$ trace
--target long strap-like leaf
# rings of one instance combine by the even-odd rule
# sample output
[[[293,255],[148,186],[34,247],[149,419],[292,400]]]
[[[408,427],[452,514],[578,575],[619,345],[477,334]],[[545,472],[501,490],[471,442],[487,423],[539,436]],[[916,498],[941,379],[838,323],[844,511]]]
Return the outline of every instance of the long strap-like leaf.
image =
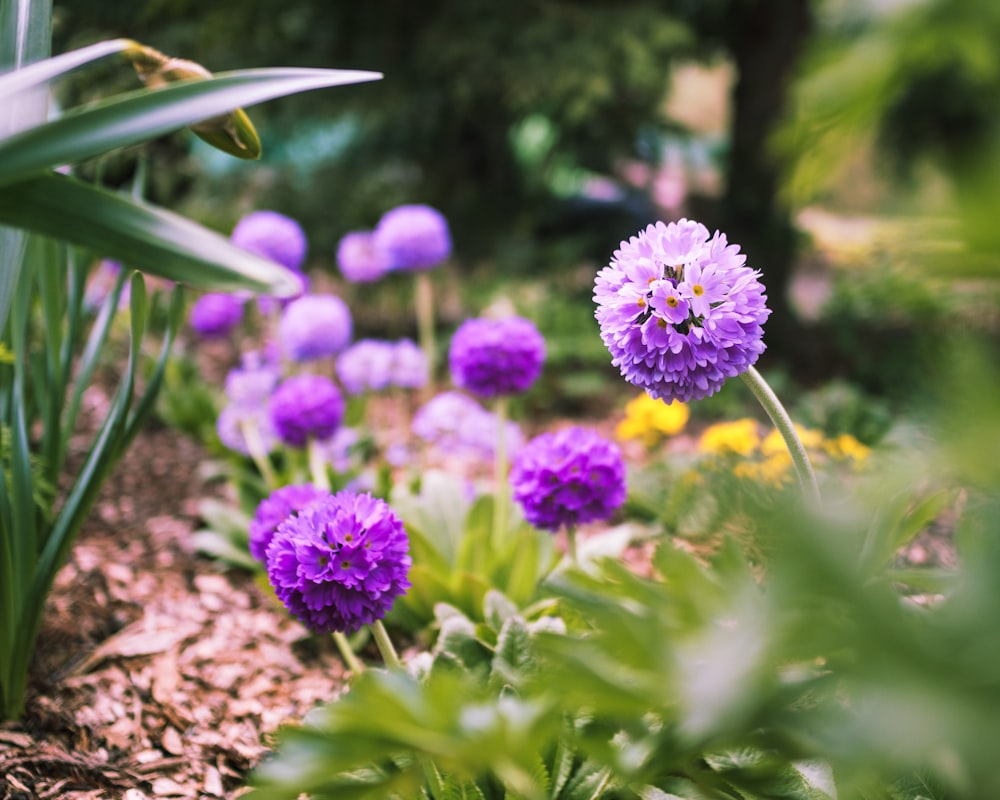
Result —
[[[198,287],[227,291],[248,289],[282,297],[293,296],[302,290],[297,277],[277,264],[235,247],[226,238],[174,213],[143,203],[137,202],[70,177],[46,173],[0,189],[0,224],[24,228],[85,247],[98,254],[114,258],[133,268]]]
[[[303,91],[375,80],[381,77],[378,72],[292,68],[266,68],[222,73],[207,79],[183,81],[160,89],[131,92],[67,114],[60,118],[0,142],[0,184],[9,184],[40,170],[79,162],[114,149],[140,143],[245,106]]]

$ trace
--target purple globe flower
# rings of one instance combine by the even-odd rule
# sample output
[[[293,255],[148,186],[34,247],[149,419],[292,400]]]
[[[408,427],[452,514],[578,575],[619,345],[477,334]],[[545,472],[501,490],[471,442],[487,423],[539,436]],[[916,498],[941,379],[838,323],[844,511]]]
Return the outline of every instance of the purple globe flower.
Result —
[[[243,314],[243,300],[235,295],[219,293],[209,293],[201,296],[192,306],[190,317],[190,323],[194,331],[205,339],[215,339],[224,337],[241,322]]]
[[[459,327],[452,338],[449,354],[450,371],[454,384],[484,398],[525,392],[540,374],[545,355],[545,341],[533,323],[526,319],[517,316],[499,319],[476,318],[468,320]]]
[[[327,499],[317,502],[280,523],[266,551],[267,574],[276,594],[292,615],[316,633],[344,632],[348,635],[385,616],[395,600],[410,587],[408,574],[411,563],[407,534],[400,519],[385,502],[370,495],[342,491]]]
[[[514,498],[522,507],[526,518],[533,526],[555,532],[562,526],[571,526],[609,518],[626,498],[625,469],[621,450],[616,444],[605,439],[593,430],[579,427],[571,427],[538,436],[523,447],[514,459],[510,475]]]
[[[259,503],[249,526],[249,552],[258,561],[264,562],[267,548],[270,543],[279,524],[291,515],[300,513],[306,508],[332,496],[330,492],[310,484],[301,484],[282,487],[273,492]]]
[[[337,360],[336,367],[337,375],[346,392],[353,395],[368,391],[381,391],[391,385],[394,350],[392,343],[380,340],[365,339],[357,342],[342,352]]]
[[[248,405],[230,403],[222,409],[217,419],[216,430],[221,442],[227,449],[245,456],[250,455],[250,448],[247,442],[248,433],[257,437],[260,446],[264,452],[269,453],[277,448],[279,440],[266,404]]]
[[[448,223],[440,212],[428,205],[404,205],[395,208],[384,214],[374,231],[375,245],[385,255],[392,270],[409,271],[428,269],[438,265],[449,257],[452,247]]]
[[[224,386],[225,393],[232,404],[243,407],[253,407],[265,405],[280,379],[280,371],[277,365],[245,357],[241,366],[231,369],[227,374]]]
[[[239,220],[233,230],[230,239],[236,246],[277,263],[296,272],[301,272],[307,249],[307,239],[301,226],[293,219],[275,211],[263,210],[249,213]]]
[[[418,409],[413,418],[411,428],[414,435],[444,452],[452,455],[486,459],[493,458],[498,440],[498,417],[480,406],[475,400],[459,392],[450,391],[438,394]],[[517,423],[507,421],[505,433],[507,453],[512,456],[523,444],[523,436]]]
[[[353,323],[349,308],[342,299],[334,295],[323,294],[305,296],[291,302],[283,311],[278,326],[278,337],[283,353],[293,361],[304,362],[331,356],[341,351],[350,341],[353,329]]]
[[[705,225],[684,219],[673,224],[655,223],[620,245],[610,263],[596,275],[594,299],[602,337],[622,375],[654,398],[687,402],[713,395],[728,379],[748,370],[764,350],[762,326],[770,313],[758,272],[745,266],[746,257],[718,231],[711,238]]]
[[[388,255],[376,246],[374,235],[371,231],[353,231],[344,235],[338,244],[336,259],[341,272],[347,280],[355,283],[372,282],[382,278],[391,268]]]
[[[281,383],[270,398],[269,410],[274,427],[283,442],[291,446],[300,448],[305,447],[310,439],[322,440],[331,436],[340,424],[344,411],[344,401],[340,392],[332,381],[324,376],[312,374],[304,374],[290,377]]]
[[[409,339],[403,339],[396,342],[393,348],[392,384],[401,388],[414,389],[421,388],[426,385],[429,379],[429,364],[425,353],[416,343]]]

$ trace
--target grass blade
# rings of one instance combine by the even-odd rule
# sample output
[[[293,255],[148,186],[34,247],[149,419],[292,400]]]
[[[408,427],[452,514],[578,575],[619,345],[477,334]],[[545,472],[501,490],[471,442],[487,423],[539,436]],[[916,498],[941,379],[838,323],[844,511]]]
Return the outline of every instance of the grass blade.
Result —
[[[26,91],[43,87],[51,81],[86,64],[113,54],[122,52],[136,43],[127,39],[116,39],[101,42],[48,59],[37,61],[16,71],[0,75],[0,102]]]

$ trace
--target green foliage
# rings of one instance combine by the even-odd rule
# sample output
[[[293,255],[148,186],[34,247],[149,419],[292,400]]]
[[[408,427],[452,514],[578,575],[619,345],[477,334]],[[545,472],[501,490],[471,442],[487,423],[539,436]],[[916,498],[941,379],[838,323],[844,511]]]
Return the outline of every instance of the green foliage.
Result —
[[[253,129],[238,107],[292,92],[375,78],[373,73],[339,73],[314,70],[264,70],[182,81],[161,89],[143,89],[67,112],[47,122],[48,82],[95,59],[136,47],[128,39],[108,42],[49,60],[50,3],[0,3],[0,64],[12,69],[0,76],[0,221],[19,229],[0,228],[0,323],[4,358],[0,364],[0,429],[4,432],[0,462],[0,720],[19,717],[23,709],[29,665],[49,589],[107,475],[151,413],[184,311],[182,286],[173,287],[164,313],[158,293],[148,300],[143,276],[126,268],[92,320],[86,316],[84,302],[89,254],[68,248],[55,240],[69,242],[165,277],[199,286],[264,291],[282,297],[297,291],[298,283],[284,268],[236,248],[223,237],[164,210],[142,203],[140,184],[130,199],[53,170],[190,125],[203,128],[205,119],[236,113],[242,138]],[[66,490],[53,499],[68,464],[70,439],[76,433],[83,393],[92,383],[128,281],[127,361],[121,368],[108,410]],[[160,351],[148,366],[142,352],[150,318],[159,315],[165,322]]]

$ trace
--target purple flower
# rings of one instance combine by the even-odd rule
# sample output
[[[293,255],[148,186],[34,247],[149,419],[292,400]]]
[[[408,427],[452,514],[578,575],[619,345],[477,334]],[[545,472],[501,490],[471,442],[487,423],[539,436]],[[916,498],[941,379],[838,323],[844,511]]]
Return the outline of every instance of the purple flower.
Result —
[[[265,405],[280,379],[280,369],[275,365],[254,357],[244,357],[240,366],[230,370],[225,379],[225,394],[234,405],[245,407],[256,407]]]
[[[278,325],[278,337],[283,352],[293,361],[304,362],[331,356],[341,351],[350,341],[353,325],[349,308],[343,300],[333,294],[303,296],[291,302],[283,311]]]
[[[410,427],[415,436],[449,454],[487,459],[492,458],[495,452],[498,436],[496,415],[485,410],[473,399],[459,392],[450,391],[440,393],[427,402],[415,413]],[[508,454],[516,453],[523,443],[523,437],[516,423],[508,422],[506,428],[506,444]]]
[[[272,423],[283,442],[294,447],[305,447],[310,439],[322,440],[331,436],[340,424],[344,411],[344,402],[340,392],[332,381],[324,376],[312,374],[304,374],[290,377],[280,384],[271,397],[269,407]]]
[[[395,208],[384,214],[374,231],[375,245],[385,255],[392,270],[404,271],[423,270],[436,266],[448,258],[453,247],[447,222],[440,212],[428,205],[404,205]]]
[[[409,339],[403,339],[395,342],[393,355],[392,384],[401,388],[416,389],[421,388],[426,385],[429,379],[429,365],[425,353],[416,343]]]
[[[241,322],[243,314],[243,300],[235,295],[219,293],[209,293],[201,296],[192,306],[190,317],[190,323],[193,330],[205,339],[214,339],[224,337]]]
[[[247,438],[248,431],[257,436],[261,447],[265,453],[271,452],[280,444],[266,404],[250,405],[242,405],[235,403],[230,403],[222,409],[217,419],[216,428],[221,443],[228,449],[246,456],[250,454]]]
[[[596,275],[594,298],[602,337],[622,375],[654,398],[687,402],[713,395],[728,379],[748,370],[764,350],[762,326],[770,313],[758,272],[745,266],[746,257],[718,231],[711,238],[705,225],[684,219],[673,224],[655,223],[620,245],[609,264]]]
[[[330,492],[310,484],[288,485],[277,489],[259,503],[249,526],[249,552],[258,561],[264,562],[267,548],[270,543],[279,524],[291,515],[300,513],[306,508],[322,500],[332,497]]]
[[[499,319],[476,318],[465,321],[454,334],[450,345],[449,360],[452,379],[456,386],[466,389],[476,395],[485,398],[525,392],[540,374],[545,355],[545,341],[533,323],[526,319],[517,316]]]
[[[370,495],[342,491],[333,496],[311,505],[280,523],[266,551],[267,573],[276,594],[292,615],[316,633],[344,632],[348,635],[385,616],[395,600],[410,587],[408,574],[411,563],[407,534],[400,519],[385,502]]]
[[[390,269],[391,265],[388,259],[388,255],[376,246],[373,231],[353,231],[344,235],[338,244],[336,259],[341,272],[348,281],[359,283],[376,281],[385,275]]]
[[[344,389],[350,394],[359,394],[366,391],[380,391],[391,385],[394,354],[394,347],[390,342],[379,340],[365,339],[357,342],[340,354],[336,364],[337,375]]]
[[[263,210],[249,213],[240,219],[232,231],[231,240],[236,246],[277,263],[293,271],[301,272],[307,249],[307,240],[304,232],[297,221],[275,211]]]
[[[603,438],[595,431],[579,427],[571,427],[538,436],[523,447],[514,460],[510,475],[514,499],[522,506],[526,518],[533,526],[555,532],[562,526],[570,526],[609,518],[626,498],[625,469],[621,450],[616,444]]]

